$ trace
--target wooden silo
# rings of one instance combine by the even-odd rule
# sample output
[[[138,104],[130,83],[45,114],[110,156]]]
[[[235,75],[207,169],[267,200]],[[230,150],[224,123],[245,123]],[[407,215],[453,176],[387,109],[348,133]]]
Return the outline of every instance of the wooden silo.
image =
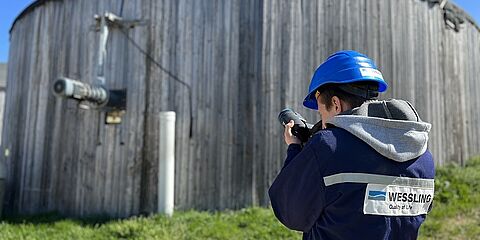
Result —
[[[479,152],[480,117],[478,111],[472,111],[480,102],[479,68],[475,66],[480,60],[480,32],[478,26],[461,10],[450,4],[441,9],[437,1],[404,0],[367,0],[264,1],[246,0],[227,1],[165,0],[98,0],[37,0],[21,14],[12,26],[8,84],[3,135],[3,151],[7,148],[11,155],[0,159],[6,162],[8,171],[5,210],[14,213],[33,213],[55,210],[65,214],[79,216],[103,213],[119,217],[155,211],[158,147],[158,112],[168,110],[177,111],[176,144],[176,175],[175,202],[178,209],[219,209],[268,204],[267,189],[282,164],[285,152],[281,129],[276,120],[278,112],[285,106],[293,107],[313,122],[317,115],[300,107],[313,70],[330,54],[339,49],[355,49],[375,59],[391,87],[384,97],[395,97],[407,99],[417,106],[425,120],[433,124],[430,146],[438,164],[463,160]],[[94,83],[98,41],[93,15],[110,11],[128,20],[142,20],[132,28],[112,28],[108,42],[106,85],[111,88],[127,88],[127,110],[121,125],[105,125],[103,112],[80,110],[74,102],[55,98],[51,92],[51,86],[56,77],[63,76]],[[172,79],[177,78],[190,85],[192,93]]]

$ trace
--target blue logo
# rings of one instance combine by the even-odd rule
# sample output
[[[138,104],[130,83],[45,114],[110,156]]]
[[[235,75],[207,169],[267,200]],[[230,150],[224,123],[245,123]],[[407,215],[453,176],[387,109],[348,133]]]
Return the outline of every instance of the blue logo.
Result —
[[[386,199],[386,192],[382,191],[369,191],[368,194],[368,200],[372,200],[385,201]]]

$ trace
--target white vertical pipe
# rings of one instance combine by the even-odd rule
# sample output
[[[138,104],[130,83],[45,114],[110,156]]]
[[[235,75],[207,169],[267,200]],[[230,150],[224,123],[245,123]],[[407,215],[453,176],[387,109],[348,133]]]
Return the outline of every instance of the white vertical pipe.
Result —
[[[158,183],[158,212],[170,216],[173,214],[174,202],[174,180],[175,162],[174,158],[175,146],[175,129],[176,113],[171,111],[169,112],[159,112],[159,160]]]

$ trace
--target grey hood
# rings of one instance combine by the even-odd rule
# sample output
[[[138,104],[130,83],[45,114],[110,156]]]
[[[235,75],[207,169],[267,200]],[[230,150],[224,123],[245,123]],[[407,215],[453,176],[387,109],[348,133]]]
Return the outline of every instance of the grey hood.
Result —
[[[431,124],[421,121],[416,111],[408,101],[392,99],[384,101],[369,101],[358,107],[329,119],[327,123],[335,126],[344,129],[362,140],[382,155],[395,161],[404,162],[418,157],[426,152],[428,140],[428,133],[431,128]]]

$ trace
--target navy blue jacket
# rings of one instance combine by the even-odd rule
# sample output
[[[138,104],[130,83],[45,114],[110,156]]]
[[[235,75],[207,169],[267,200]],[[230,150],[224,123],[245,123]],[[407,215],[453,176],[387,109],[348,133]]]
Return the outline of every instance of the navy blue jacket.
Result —
[[[425,214],[414,216],[388,216],[364,214],[363,210],[367,184],[358,182],[343,182],[326,186],[323,178],[342,173],[362,173],[413,178],[434,179],[434,162],[431,154],[428,150],[418,157],[414,159],[401,162],[393,161],[380,154],[369,145],[349,132],[341,128],[334,127],[322,130],[315,134],[303,148],[297,144],[289,145],[286,159],[283,167],[271,186],[269,190],[269,194],[273,210],[277,218],[288,228],[304,232],[303,239],[413,239],[417,238],[419,227],[425,219]]]

